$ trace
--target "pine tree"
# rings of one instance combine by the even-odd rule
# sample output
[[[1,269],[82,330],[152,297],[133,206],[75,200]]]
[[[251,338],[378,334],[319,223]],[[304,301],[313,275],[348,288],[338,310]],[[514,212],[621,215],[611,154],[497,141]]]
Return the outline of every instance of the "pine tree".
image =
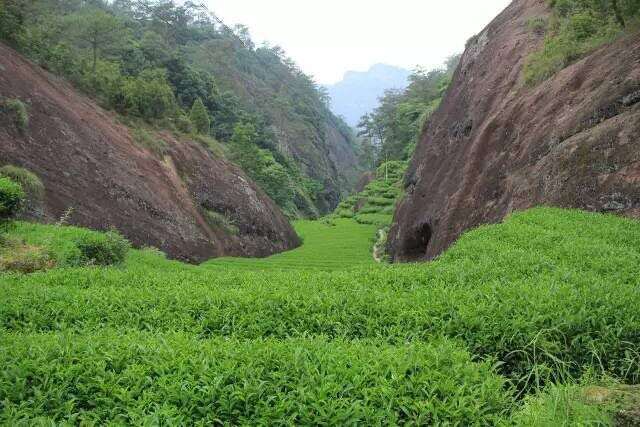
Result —
[[[197,132],[203,134],[209,134],[210,126],[211,125],[209,116],[208,112],[201,99],[199,98],[194,102],[190,112],[190,119],[195,127]]]

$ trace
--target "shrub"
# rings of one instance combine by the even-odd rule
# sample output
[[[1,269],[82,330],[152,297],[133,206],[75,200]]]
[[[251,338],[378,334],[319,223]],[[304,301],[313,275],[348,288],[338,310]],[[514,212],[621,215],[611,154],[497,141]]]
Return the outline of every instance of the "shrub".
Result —
[[[163,158],[167,153],[169,148],[167,143],[162,139],[158,137],[150,132],[142,128],[137,128],[132,131],[134,140],[138,145],[147,149],[159,158]]]
[[[21,131],[25,131],[27,129],[29,121],[28,111],[26,106],[23,102],[18,99],[8,99],[1,103],[0,106],[5,113],[11,115],[14,123],[17,128]]]
[[[45,189],[42,182],[37,175],[26,169],[12,165],[7,165],[0,168],[0,176],[7,177],[20,184],[27,195],[30,197],[43,198]]]
[[[396,347],[379,342],[364,343],[322,339],[254,340],[202,339],[181,333],[158,334],[107,330],[84,336],[72,337],[66,334],[0,335],[4,347],[0,355],[1,376],[13,379],[13,384],[4,380],[0,395],[4,410],[0,414],[0,423],[10,425],[46,419],[50,422],[105,425],[115,421],[137,425],[155,424],[160,418],[170,426],[191,423],[198,425],[495,425],[514,403],[503,378],[497,376],[489,362],[474,362],[465,350],[448,341],[438,340],[428,344],[415,343]]]
[[[122,110],[127,113],[144,119],[148,121],[155,119],[162,119],[172,115],[177,109],[175,98],[172,87],[168,83],[165,70],[159,69],[155,70],[145,70],[139,76],[127,78],[122,89],[122,95],[123,101]]]
[[[205,135],[209,134],[210,128],[211,123],[210,122],[209,114],[201,99],[199,97],[193,104],[190,113],[190,120],[193,124],[197,132]]]
[[[21,185],[26,195],[24,206],[25,210],[31,213],[39,214],[44,197],[45,189],[43,184],[37,175],[23,168],[11,165],[7,165],[0,168],[0,177],[3,176],[11,179]]]
[[[189,117],[184,114],[178,114],[178,115],[175,119],[175,127],[181,132],[188,134],[194,132],[194,125]]]
[[[532,31],[536,33],[543,34],[546,32],[547,28],[547,21],[545,18],[541,17],[537,17],[533,18],[530,18],[527,22],[527,27]]]
[[[217,212],[207,209],[203,209],[205,219],[210,226],[220,229],[231,235],[239,235],[239,228],[226,216]]]
[[[130,243],[115,230],[104,233],[87,233],[76,240],[76,244],[80,252],[80,262],[84,265],[99,265],[104,266],[116,264],[123,262],[127,253],[130,248]]]
[[[26,196],[20,184],[9,178],[5,177],[0,177],[0,221],[12,218],[17,214],[23,205]]]

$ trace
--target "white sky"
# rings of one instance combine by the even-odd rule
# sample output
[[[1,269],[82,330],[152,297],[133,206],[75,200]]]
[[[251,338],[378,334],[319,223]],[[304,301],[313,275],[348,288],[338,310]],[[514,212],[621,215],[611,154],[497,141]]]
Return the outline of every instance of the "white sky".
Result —
[[[257,44],[266,41],[284,48],[288,55],[308,74],[312,75],[319,83],[330,84],[339,81],[347,70],[364,71],[374,64],[383,63],[411,69],[420,64],[430,69],[441,64],[447,56],[462,51],[467,40],[480,31],[501,11],[509,4],[511,0],[328,0],[321,1],[301,0],[206,0],[211,10],[224,20],[227,25],[243,24],[249,27],[252,37]]]

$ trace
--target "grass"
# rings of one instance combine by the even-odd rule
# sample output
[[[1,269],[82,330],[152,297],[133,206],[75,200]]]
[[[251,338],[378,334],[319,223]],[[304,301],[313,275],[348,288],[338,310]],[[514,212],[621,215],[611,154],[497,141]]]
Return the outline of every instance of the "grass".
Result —
[[[12,119],[16,127],[19,131],[24,132],[27,130],[29,123],[29,116],[27,107],[25,103],[18,99],[6,99],[0,103],[0,111],[2,111],[6,114],[12,117]]]
[[[627,384],[640,383],[640,291],[640,222],[612,216],[540,207],[510,216],[504,223],[472,230],[435,262],[419,265],[380,265],[371,260],[371,238],[378,226],[364,226],[344,217],[295,224],[305,243],[300,249],[263,260],[219,259],[195,267],[168,260],[154,250],[132,250],[121,267],[59,268],[29,275],[9,274],[0,275],[0,367],[0,423],[157,423],[302,424],[373,424],[546,425],[589,425],[588,420],[609,421],[617,408],[595,405],[584,398],[581,378],[605,375]],[[16,232],[31,244],[40,245],[46,233],[60,247],[71,229],[19,224]]]
[[[19,266],[22,262],[32,265],[34,270],[38,270],[37,266],[42,264],[43,268],[62,267],[76,267],[94,264],[107,265],[122,263],[130,245],[117,232],[111,231],[104,233],[94,231],[78,227],[49,225],[18,221],[12,224],[5,236],[6,243],[0,246],[0,260],[4,260],[4,270],[12,270],[11,265]]]

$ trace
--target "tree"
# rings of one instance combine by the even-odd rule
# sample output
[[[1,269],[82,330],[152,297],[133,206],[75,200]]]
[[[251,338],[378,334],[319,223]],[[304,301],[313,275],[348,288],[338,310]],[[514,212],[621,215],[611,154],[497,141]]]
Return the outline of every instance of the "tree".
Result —
[[[92,64],[92,72],[95,77],[99,57],[106,51],[112,49],[117,46],[123,41],[125,28],[117,17],[100,9],[92,9],[78,13],[72,16],[72,20],[70,24],[74,26],[77,40],[80,45],[87,45],[91,52]]]
[[[612,8],[617,21],[623,28],[626,27],[626,23],[621,10],[618,3],[618,0],[611,0],[611,6]]]
[[[197,98],[193,104],[190,113],[190,120],[194,125],[197,132],[205,135],[209,134],[211,124],[208,112],[201,98]]]
[[[129,114],[143,118],[147,120],[157,119],[161,119],[173,114],[176,110],[175,98],[171,87],[167,81],[165,69],[156,69],[154,70],[145,70],[139,76],[126,79],[122,91],[122,103],[121,110]]]
[[[14,44],[18,42],[21,35],[24,30],[23,26],[24,20],[24,3],[14,0],[0,0],[0,38]]]

